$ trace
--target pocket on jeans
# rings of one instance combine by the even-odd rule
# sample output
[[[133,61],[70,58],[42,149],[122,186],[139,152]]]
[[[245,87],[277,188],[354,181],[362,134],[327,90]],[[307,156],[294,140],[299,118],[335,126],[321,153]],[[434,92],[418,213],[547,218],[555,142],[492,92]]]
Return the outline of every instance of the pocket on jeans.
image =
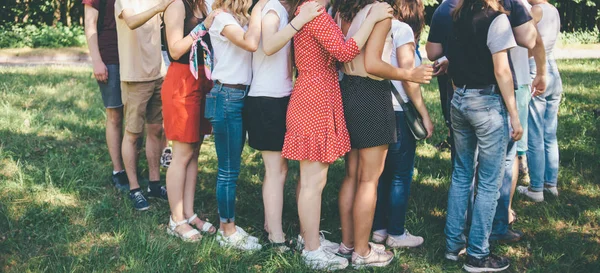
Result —
[[[488,112],[492,109],[499,109],[502,107],[502,103],[501,99],[499,95],[477,95],[479,96],[470,97],[465,99],[465,104],[468,105],[464,108],[468,111],[477,112]]]
[[[213,92],[213,90],[210,91],[212,92],[207,93],[205,99],[205,106],[204,117],[209,120],[213,120],[216,116],[217,104],[218,96],[217,92]]]
[[[246,96],[246,90],[242,90],[238,89],[230,88],[228,94],[229,92],[229,97],[230,101],[234,101],[232,102],[239,101],[244,100],[244,99]]]

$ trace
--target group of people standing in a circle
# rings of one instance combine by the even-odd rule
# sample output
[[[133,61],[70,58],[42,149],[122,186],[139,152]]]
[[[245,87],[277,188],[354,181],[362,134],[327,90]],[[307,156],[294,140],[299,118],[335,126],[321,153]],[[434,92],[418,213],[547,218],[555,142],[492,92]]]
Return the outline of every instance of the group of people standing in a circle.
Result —
[[[423,237],[411,235],[405,227],[407,206],[413,173],[416,145],[401,105],[392,94],[393,87],[398,90],[404,102],[410,101],[421,117],[429,138],[433,132],[433,125],[422,98],[420,84],[429,82],[433,76],[444,75],[449,62],[449,75],[457,89],[452,102],[452,125],[456,155],[448,211],[448,256],[457,255],[464,244],[464,223],[469,189],[465,192],[466,181],[472,179],[475,154],[478,146],[479,185],[473,208],[466,270],[505,269],[509,263],[486,252],[491,223],[484,223],[495,209],[499,182],[503,176],[509,138],[509,115],[513,141],[520,140],[522,133],[507,51],[517,45],[502,4],[493,0],[447,0],[457,2],[450,25],[454,29],[437,43],[431,39],[427,49],[431,56],[447,55],[432,66],[422,65],[418,45],[425,22],[423,3],[419,0],[336,0],[331,6],[328,0],[174,0],[115,0],[111,1],[83,0],[86,5],[86,35],[107,111],[121,118],[107,121],[107,141],[113,164],[113,181],[118,188],[128,190],[135,209],[144,210],[150,208],[146,196],[169,200],[171,212],[167,232],[189,242],[200,242],[203,233],[215,234],[219,245],[246,251],[261,250],[261,242],[236,224],[236,188],[241,166],[241,155],[247,136],[249,146],[261,152],[265,168],[263,187],[265,227],[271,247],[283,252],[290,250],[282,225],[283,198],[289,160],[300,161],[300,174],[296,194],[301,231],[297,238],[304,262],[312,269],[342,269],[351,264],[354,268],[388,266],[395,256],[385,248],[416,247],[424,243]],[[218,228],[198,217],[194,210],[194,196],[197,179],[199,150],[206,134],[214,135],[218,166],[216,191],[219,219]],[[328,166],[341,157],[345,157],[346,174],[339,193],[339,208],[342,231],[340,244],[329,241],[319,231],[322,192],[327,180]],[[137,181],[136,145],[146,131],[146,150],[150,174],[149,190],[144,195]],[[159,161],[162,129],[174,148],[166,178],[166,188],[160,185]],[[163,83],[163,61],[161,57],[161,35],[170,64]],[[546,78],[535,83],[541,93],[545,88]],[[120,138],[122,120],[126,120],[125,137]]]

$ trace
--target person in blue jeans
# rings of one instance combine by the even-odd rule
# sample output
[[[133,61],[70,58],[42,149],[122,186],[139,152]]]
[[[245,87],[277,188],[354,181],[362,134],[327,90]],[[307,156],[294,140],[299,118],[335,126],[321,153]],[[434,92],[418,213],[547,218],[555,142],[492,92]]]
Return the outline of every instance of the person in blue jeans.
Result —
[[[377,195],[377,201],[373,224],[372,240],[377,243],[385,243],[390,248],[411,247],[420,246],[424,241],[423,237],[411,235],[405,227],[406,215],[415,162],[416,142],[407,123],[403,109],[396,97],[392,96],[392,100],[396,118],[396,126],[397,142],[390,144],[387,153],[384,170],[379,180]],[[423,5],[420,0],[412,0],[410,1],[398,1],[399,18],[392,21],[392,30],[393,47],[390,63],[396,67],[410,69],[421,65],[421,59],[415,46],[418,42],[422,28],[424,24]],[[433,134],[433,125],[422,97],[420,85],[407,81],[391,81],[404,102],[411,101],[422,117],[429,137]]]
[[[220,221],[220,228],[217,234],[217,240],[222,247],[233,248],[245,251],[254,251],[262,248],[257,238],[248,234],[241,228],[235,225],[235,211],[236,187],[241,165],[241,155],[245,140],[245,134],[242,122],[242,114],[244,103],[252,78],[252,53],[258,49],[261,35],[261,12],[268,0],[261,0],[254,6],[252,15],[247,16],[249,11],[245,7],[250,7],[251,0],[231,1],[216,0],[212,7],[223,11],[215,15],[209,30],[210,37],[213,48],[214,64],[212,75],[215,85],[206,97],[205,117],[212,123],[215,146],[218,162],[217,187],[216,191]]]
[[[536,203],[544,200],[544,191],[557,198],[558,194],[557,185],[559,167],[559,149],[556,135],[558,124],[558,113],[562,92],[562,83],[555,59],[553,57],[553,52],[560,30],[560,18],[557,9],[546,1],[542,0],[530,0],[529,3],[533,5],[531,11],[538,28],[546,50],[547,61],[545,65],[548,82],[546,91],[542,93],[538,91],[534,93],[529,105],[528,132],[528,145],[527,158],[529,167],[530,187],[518,186],[517,191]],[[538,65],[530,58],[530,72],[532,76],[545,67]]]
[[[458,255],[467,243],[465,237],[466,219],[469,196],[477,161],[478,167],[477,195],[474,201],[467,251],[467,259],[463,268],[469,272],[502,271],[510,266],[508,259],[491,254],[489,248],[489,238],[499,195],[499,189],[504,173],[504,161],[510,134],[514,140],[520,140],[522,133],[522,128],[518,118],[514,93],[514,85],[507,52],[517,45],[504,9],[499,2],[492,0],[467,0],[457,6],[453,12],[453,30],[452,37],[448,42],[449,73],[457,88],[452,100],[451,117],[455,138],[456,156],[448,198],[448,210],[445,230],[446,238],[446,258],[458,261]],[[509,115],[513,132],[509,133]],[[478,149],[478,158],[474,156]]]

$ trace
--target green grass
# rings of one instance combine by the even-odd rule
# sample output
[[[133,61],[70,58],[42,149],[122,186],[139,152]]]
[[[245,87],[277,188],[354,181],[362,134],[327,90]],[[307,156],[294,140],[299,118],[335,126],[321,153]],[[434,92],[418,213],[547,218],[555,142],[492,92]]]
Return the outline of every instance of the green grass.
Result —
[[[111,166],[104,142],[104,114],[97,86],[88,68],[53,68],[0,68],[0,271],[7,272],[274,272],[307,272],[298,255],[290,254],[281,255],[269,250],[251,254],[222,250],[211,237],[206,237],[200,245],[185,243],[168,236],[165,231],[169,215],[168,204],[153,202],[149,212],[135,212],[126,196],[118,194],[109,183]],[[515,228],[525,231],[526,240],[510,246],[494,246],[493,251],[510,257],[513,262],[510,272],[599,272],[600,260],[600,118],[594,116],[593,109],[600,109],[600,60],[559,61],[565,92],[560,109],[559,140],[561,155],[561,169],[559,179],[560,197],[535,205],[516,196],[514,207],[520,218]],[[446,132],[442,119],[436,85],[426,86],[425,98],[435,121],[436,131],[434,138],[419,144],[407,226],[412,233],[424,236],[425,244],[419,249],[397,251],[395,261],[388,267],[375,272],[460,272],[461,264],[444,261],[444,228],[450,170],[449,153],[437,151],[432,145],[442,140]],[[246,148],[243,155],[243,168],[238,185],[237,218],[239,225],[266,241],[262,232],[263,212],[261,195],[262,161],[259,152]],[[215,192],[216,158],[212,140],[208,139],[201,150],[199,183],[196,196],[196,209],[217,224]],[[344,173],[343,161],[337,161],[331,168],[328,184],[325,188],[321,228],[333,232],[330,238],[338,242],[340,238],[336,195]],[[298,223],[294,195],[295,182],[298,177],[298,164],[292,162],[285,194],[284,228],[289,237],[298,234]],[[143,176],[147,177],[147,166],[143,159],[140,163]]]

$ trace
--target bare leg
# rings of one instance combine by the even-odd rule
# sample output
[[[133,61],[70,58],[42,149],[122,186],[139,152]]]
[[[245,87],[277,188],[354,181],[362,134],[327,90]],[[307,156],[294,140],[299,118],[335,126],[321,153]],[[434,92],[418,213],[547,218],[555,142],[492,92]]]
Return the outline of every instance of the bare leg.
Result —
[[[107,108],[106,111],[107,116],[106,123],[106,139],[109,153],[113,166],[113,171],[120,171],[124,169],[122,161],[121,150],[122,141],[123,113],[123,106],[118,108]]]
[[[305,249],[309,251],[314,251],[320,247],[319,232],[321,209],[321,197],[323,189],[326,183],[328,169],[329,165],[324,163],[304,160],[300,161],[301,183],[298,201],[298,210],[301,226],[301,230],[305,243]]]
[[[126,131],[123,138],[122,149],[123,160],[125,167],[131,190],[140,188],[139,182],[137,178],[137,156],[138,158],[137,149],[137,142],[141,140],[141,134],[137,134]]]
[[[285,181],[287,174],[287,160],[281,156],[281,152],[269,151],[263,151],[262,155],[266,170],[262,189],[265,215],[265,225],[267,226],[269,234],[269,239],[275,242],[284,242],[285,238],[282,227],[283,194]]]
[[[161,154],[161,150],[162,144],[161,140],[163,133],[163,129],[162,124],[147,124],[146,152],[146,156],[148,161],[149,175],[149,181],[160,181],[160,174],[159,163]]]
[[[374,214],[377,198],[377,188],[380,176],[383,171],[388,148],[388,144],[375,147],[369,148],[359,150],[358,181],[358,186],[355,197],[353,210],[354,228],[354,242],[355,252],[361,256],[365,256],[369,254],[370,248],[368,244],[373,221]]]
[[[357,149],[352,149],[346,156],[345,160],[346,170],[346,174],[340,190],[338,203],[342,230],[342,243],[347,247],[352,248],[354,245],[354,234],[353,207],[358,181],[358,177],[357,173],[358,171],[359,153]]]
[[[193,153],[187,165],[184,170],[181,171],[186,173],[185,184],[183,194],[183,210],[185,218],[189,218],[194,215],[194,199],[198,173],[198,160],[201,144],[203,140],[202,139],[199,143],[195,143],[193,149]],[[175,141],[173,141],[173,145],[175,148]]]

